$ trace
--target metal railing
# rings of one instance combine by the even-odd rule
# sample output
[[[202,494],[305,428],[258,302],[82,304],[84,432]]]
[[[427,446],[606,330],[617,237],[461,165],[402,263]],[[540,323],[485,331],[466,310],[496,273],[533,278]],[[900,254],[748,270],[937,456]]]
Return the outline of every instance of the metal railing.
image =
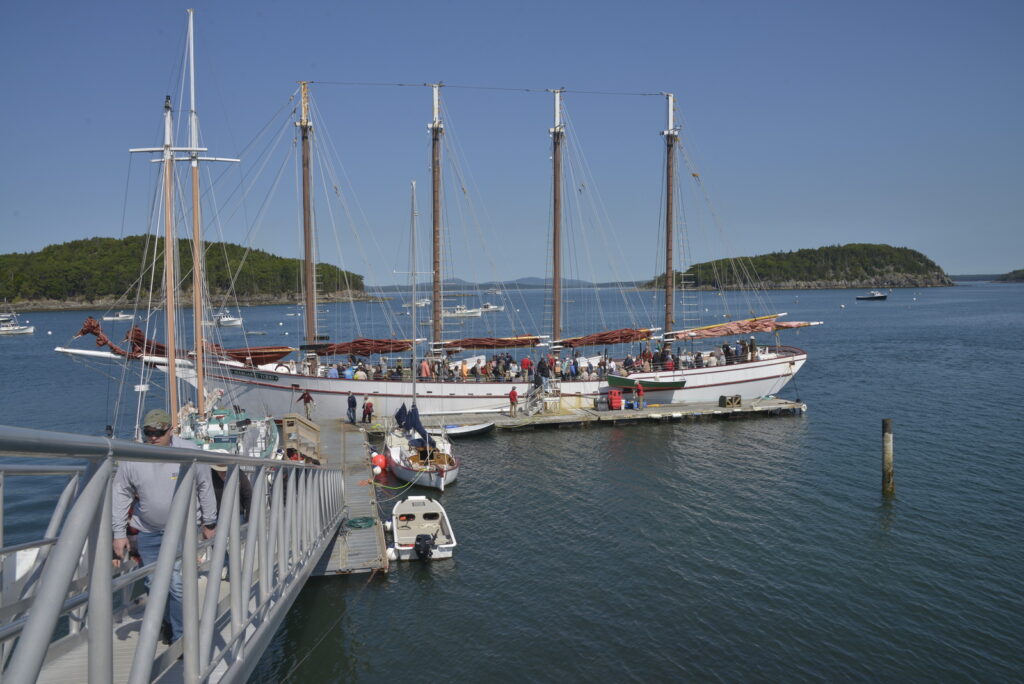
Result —
[[[0,503],[7,506],[11,479],[32,476],[59,476],[67,479],[41,539],[4,547],[0,517],[0,660],[3,682],[34,682],[62,659],[77,658],[82,664],[77,677],[95,683],[115,681],[148,682],[177,666],[184,682],[244,681],[340,525],[344,514],[341,469],[285,461],[234,457],[192,449],[150,446],[126,441],[0,426],[0,455],[18,456],[17,464],[0,463]],[[180,465],[169,517],[156,563],[143,566],[125,564],[115,573],[112,562],[112,484],[118,460]],[[228,465],[214,538],[200,543],[196,521],[196,484],[200,469],[215,463]],[[164,648],[159,634],[175,565],[181,559],[183,637]],[[146,577],[152,578],[136,639],[115,638],[115,625],[140,604],[141,584]],[[239,480],[252,472],[252,496],[248,522],[243,525],[239,513]],[[25,465],[25,457],[81,459],[85,465]],[[115,672],[115,649],[130,648],[130,672]],[[220,579],[226,564],[231,569],[225,582]],[[126,659],[119,650],[117,663]],[[205,551],[206,561],[196,562]]]
[[[524,400],[524,412],[526,416],[532,416],[544,410],[544,398],[546,393],[541,385],[537,385],[531,387]]]

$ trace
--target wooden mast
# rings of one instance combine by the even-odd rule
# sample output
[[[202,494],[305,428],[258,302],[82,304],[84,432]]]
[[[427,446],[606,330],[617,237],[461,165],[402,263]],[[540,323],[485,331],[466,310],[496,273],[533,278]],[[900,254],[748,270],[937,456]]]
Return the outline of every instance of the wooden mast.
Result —
[[[666,243],[665,294],[665,314],[663,331],[668,332],[674,328],[674,296],[675,292],[674,247],[674,227],[675,145],[678,138],[678,129],[674,124],[674,95],[670,93],[665,93],[667,100],[667,128],[661,134],[665,137],[666,145],[666,206],[665,223]]]
[[[432,145],[431,160],[432,186],[432,338],[432,350],[442,342],[442,314],[441,240],[441,185],[442,181],[441,170],[441,141],[444,130],[440,112],[440,91],[441,83],[431,84],[433,91],[433,118],[428,127],[431,132]],[[414,297],[413,308],[415,309],[416,303]]]
[[[306,344],[313,344],[317,341],[315,282],[315,273],[311,198],[311,174],[310,135],[312,127],[309,117],[308,81],[301,81],[301,118],[298,124],[301,132],[302,152],[303,231],[304,247],[304,272],[305,338]]]
[[[413,303],[410,310],[411,320],[412,342],[411,374],[412,382],[412,403],[415,407],[418,370],[416,363],[417,326],[417,307],[415,303],[417,294],[416,230],[417,226],[416,189],[416,183],[413,179],[411,186],[410,226],[411,250],[411,297]]]
[[[205,414],[205,379],[204,352],[205,342],[202,322],[203,318],[202,296],[203,286],[202,251],[199,185],[199,159],[198,120],[196,108],[194,58],[193,9],[188,9],[188,46],[190,81],[190,117],[189,121],[190,139],[189,161],[191,166],[193,258],[193,280],[192,289],[196,384],[196,410],[201,417]]]
[[[192,201],[193,282],[192,287],[193,317],[195,348],[196,391],[197,397],[196,407],[200,416],[205,415],[205,338],[203,324],[203,295],[205,287],[199,179],[199,161],[237,162],[241,160],[231,158],[201,157],[200,153],[207,150],[199,145],[199,125],[196,102],[193,17],[194,9],[188,9],[189,20],[188,33],[188,47],[190,87],[189,147],[185,149],[189,156],[181,161],[188,161],[191,167]]]
[[[552,293],[552,342],[561,339],[561,170],[562,163],[561,154],[561,143],[564,136],[564,126],[561,122],[560,111],[561,95],[565,89],[550,90],[554,95],[554,125],[549,131],[552,138],[552,160],[553,164],[552,183],[552,254],[553,270]]]
[[[176,277],[175,260],[177,248],[173,207],[174,180],[173,119],[170,95],[166,96],[164,107],[164,144],[163,149],[165,249],[164,260],[164,281],[166,304],[166,329],[168,408],[172,429],[178,425],[178,406],[176,360],[176,301],[175,297]]]

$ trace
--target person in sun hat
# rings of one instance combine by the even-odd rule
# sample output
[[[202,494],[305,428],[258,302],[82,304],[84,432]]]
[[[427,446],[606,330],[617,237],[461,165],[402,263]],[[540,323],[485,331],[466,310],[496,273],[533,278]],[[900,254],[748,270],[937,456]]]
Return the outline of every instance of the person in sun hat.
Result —
[[[189,467],[157,460],[141,461],[120,461],[112,485],[111,519],[115,565],[119,565],[128,550],[127,528],[129,524],[139,532],[137,536],[137,549],[143,565],[156,563],[170,514],[171,504],[178,478]],[[170,416],[164,409],[153,409],[147,413],[143,421],[143,443],[155,446],[186,448],[198,448],[192,443],[173,434]],[[197,501],[197,518],[201,519],[203,537],[208,539],[214,535],[217,521],[217,507],[212,485],[209,467],[196,463],[195,470]],[[182,635],[182,589],[180,558],[175,564],[168,599],[167,612],[172,640],[177,640]],[[145,579],[148,590],[152,579],[151,575]],[[160,454],[154,452],[154,459],[158,459]]]

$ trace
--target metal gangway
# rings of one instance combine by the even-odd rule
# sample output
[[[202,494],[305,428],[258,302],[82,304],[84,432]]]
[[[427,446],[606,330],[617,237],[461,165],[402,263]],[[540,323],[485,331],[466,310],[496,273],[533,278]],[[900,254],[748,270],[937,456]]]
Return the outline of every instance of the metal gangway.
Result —
[[[300,462],[236,457],[201,450],[153,446],[119,440],[0,426],[0,456],[15,456],[0,463],[0,680],[4,682],[151,682],[244,682],[346,516],[341,467],[306,465]],[[180,465],[170,515],[156,564],[141,566],[131,562],[113,568],[111,513],[112,483],[118,461],[173,463]],[[42,538],[9,546],[3,540],[3,516],[15,480],[41,477],[66,479]],[[200,542],[196,520],[196,486],[200,468],[213,464],[228,465],[214,538]],[[169,645],[161,640],[161,624],[175,564],[180,561],[184,636]],[[239,514],[239,479],[251,477],[252,495],[249,520],[243,524]],[[149,593],[144,592],[143,579],[151,577]]]

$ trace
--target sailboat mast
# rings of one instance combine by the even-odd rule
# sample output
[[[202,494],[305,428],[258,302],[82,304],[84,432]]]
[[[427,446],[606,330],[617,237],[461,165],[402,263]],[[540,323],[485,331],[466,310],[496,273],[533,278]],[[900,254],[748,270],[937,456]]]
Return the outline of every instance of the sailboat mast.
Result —
[[[313,344],[317,339],[314,263],[311,194],[312,189],[311,178],[310,134],[312,129],[309,114],[308,81],[301,81],[301,118],[298,124],[301,132],[302,154],[303,231],[304,247],[304,274],[305,338],[307,344]]]
[[[442,318],[441,261],[441,140],[444,130],[440,112],[440,93],[441,83],[432,84],[433,94],[433,120],[428,127],[431,132],[432,146],[431,161],[432,183],[432,341],[435,346],[442,341]],[[413,298],[413,308],[415,309],[415,292]]]
[[[415,402],[418,370],[416,366],[417,314],[416,298],[417,292],[416,231],[417,218],[416,201],[416,182],[411,180],[411,210],[410,217],[411,249],[411,289],[412,305],[411,309],[412,355],[411,371],[412,379],[412,392],[413,402]]]
[[[164,282],[166,302],[166,340],[168,375],[168,410],[172,427],[178,425],[178,408],[176,358],[176,308],[175,293],[176,279],[175,258],[177,250],[173,208],[174,180],[173,122],[170,96],[166,96],[164,108],[164,145],[163,150],[165,234],[164,247]]]
[[[561,336],[561,188],[561,174],[562,160],[561,143],[564,136],[564,126],[561,122],[560,110],[561,106],[561,95],[565,89],[550,90],[554,95],[554,125],[549,131],[552,138],[552,161],[553,165],[552,180],[552,251],[553,271],[552,294],[552,340],[559,340]]]
[[[674,300],[675,292],[674,247],[674,230],[675,145],[678,139],[678,129],[674,124],[674,95],[670,93],[665,93],[667,100],[667,128],[662,133],[666,142],[666,213],[665,218],[666,252],[665,287],[665,308],[664,331],[671,331],[674,327]]]
[[[196,109],[193,10],[188,8],[188,47],[190,82],[190,117],[189,121],[190,139],[190,155],[192,196],[193,280],[192,289],[196,384],[196,408],[200,416],[205,415],[205,383],[203,315],[202,300],[204,282],[202,264],[202,251],[199,185],[199,150],[198,117]]]

